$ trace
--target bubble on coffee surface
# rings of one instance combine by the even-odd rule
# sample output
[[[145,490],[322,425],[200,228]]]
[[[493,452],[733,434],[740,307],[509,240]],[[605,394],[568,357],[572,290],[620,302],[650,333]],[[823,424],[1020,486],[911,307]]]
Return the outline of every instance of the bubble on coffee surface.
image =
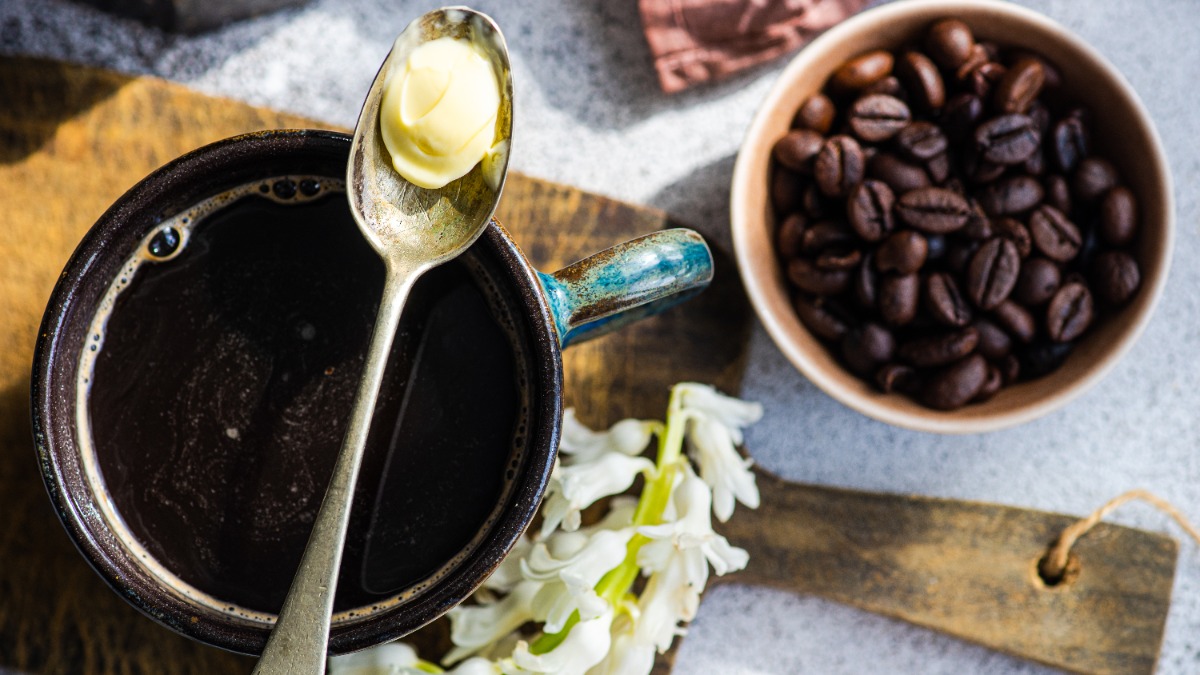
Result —
[[[107,325],[120,297],[130,286],[143,266],[167,264],[185,254],[196,228],[215,213],[247,197],[264,198],[283,205],[302,204],[345,191],[344,181],[325,177],[283,176],[247,183],[196,204],[185,211],[162,219],[148,232],[114,277],[98,307],[80,355],[76,389],[77,428],[88,430],[79,438],[81,460],[96,498],[96,516],[104,521],[143,570],[196,605],[257,624],[273,624],[275,614],[252,609],[208,593],[182,578],[160,560],[134,534],[105,485],[92,432],[89,401],[98,357],[103,353]],[[386,598],[372,600],[369,604],[335,613],[334,623],[353,621],[398,607],[418,597],[449,575],[474,553],[488,536],[513,497],[517,469],[525,463],[526,430],[531,426],[531,409],[523,402],[518,408],[509,439],[510,453],[501,472],[501,490],[491,511],[467,544],[446,562],[413,585]],[[460,259],[490,308],[489,312],[510,343],[514,354],[524,354],[518,345],[524,344],[520,328],[506,303],[502,287],[482,263],[467,256]],[[514,378],[520,389],[519,401],[528,401],[530,377],[526,356],[514,357]],[[296,336],[302,340],[316,337],[313,325],[296,325]],[[221,428],[221,434],[236,442],[243,433],[237,425]],[[372,545],[368,534],[367,547]]]

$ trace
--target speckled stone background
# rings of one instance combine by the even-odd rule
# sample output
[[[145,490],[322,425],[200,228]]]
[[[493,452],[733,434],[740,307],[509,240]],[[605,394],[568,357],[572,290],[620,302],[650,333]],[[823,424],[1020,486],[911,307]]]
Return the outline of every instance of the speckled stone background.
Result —
[[[1074,30],[1116,64],[1144,99],[1165,142],[1176,184],[1179,233],[1168,289],[1148,330],[1124,361],[1094,390],[1048,418],[1012,430],[980,436],[942,437],[894,429],[851,412],[817,390],[790,367],[761,328],[755,328],[743,396],[764,402],[767,417],[747,434],[750,451],[762,465],[789,478],[831,485],[991,501],[1082,515],[1130,487],[1148,487],[1200,521],[1200,375],[1199,270],[1200,100],[1200,4],[1195,0],[1073,0],[1019,0]],[[783,64],[761,68],[728,82],[667,98],[657,88],[633,0],[476,0],[475,6],[496,18],[509,38],[517,96],[514,169],[667,211],[728,246],[728,187],[737,146],[754,112]],[[322,0],[196,37],[171,36],[64,0],[0,0],[0,53],[47,56],[163,77],[209,92],[353,126],[361,100],[397,31],[434,3],[405,0]],[[1047,670],[908,625],[809,597],[734,586],[707,595],[679,656],[677,673],[809,673],[1043,673]],[[1200,673],[1200,556],[1194,543],[1184,543],[1159,672],[1168,675]],[[1165,516],[1134,504],[1112,518],[1119,523],[1180,534]]]

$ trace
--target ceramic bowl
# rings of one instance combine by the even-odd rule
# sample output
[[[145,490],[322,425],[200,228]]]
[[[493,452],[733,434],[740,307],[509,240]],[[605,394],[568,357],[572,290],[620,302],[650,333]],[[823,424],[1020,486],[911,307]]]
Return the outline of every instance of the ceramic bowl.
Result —
[[[942,433],[976,433],[1014,426],[1056,410],[1098,383],[1131,348],[1147,324],[1166,283],[1174,229],[1173,187],[1161,142],[1147,111],[1129,84],[1103,56],[1077,36],[1042,15],[1008,3],[991,1],[904,0],[865,11],[819,36],[789,63],[755,116],[736,160],[731,197],[732,234],[742,278],[758,317],[788,360],[808,379],[835,399],[870,417],[905,428]],[[900,394],[885,394],[845,369],[795,315],[786,279],[773,245],[777,221],[769,197],[772,145],[787,132],[799,105],[822,88],[832,72],[849,59],[873,49],[892,49],[917,42],[934,20],[954,16],[969,24],[978,40],[1036,52],[1061,72],[1065,93],[1092,112],[1092,151],[1111,160],[1139,202],[1140,231],[1133,253],[1141,265],[1142,286],[1130,303],[1091,327],[1062,365],[1049,375],[1005,387],[991,399],[950,411],[932,410]]]

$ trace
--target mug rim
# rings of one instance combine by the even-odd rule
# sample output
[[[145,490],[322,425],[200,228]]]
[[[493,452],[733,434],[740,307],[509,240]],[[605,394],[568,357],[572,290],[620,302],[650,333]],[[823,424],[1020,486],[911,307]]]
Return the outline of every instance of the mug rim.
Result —
[[[272,626],[215,611],[191,601],[142,566],[109,527],[81,464],[75,429],[75,383],[80,349],[97,304],[81,294],[91,283],[106,287],[113,274],[105,265],[121,265],[131,249],[116,242],[143,238],[161,219],[222,190],[266,176],[305,173],[294,165],[335,166],[338,171],[314,170],[311,174],[339,176],[349,156],[351,137],[339,132],[319,130],[276,130],[237,135],[196,149],[155,170],[125,193],[92,225],[68,261],[49,300],[35,346],[31,393],[34,438],[42,476],[55,511],[81,555],[111,588],[142,613],[180,634],[227,650],[255,655],[261,653]],[[557,455],[563,409],[562,358],[553,316],[535,270],[505,229],[493,218],[478,241],[504,272],[513,306],[521,309],[529,353],[528,376],[534,391],[546,393],[532,398],[531,427],[522,465],[508,494],[508,502],[478,546],[456,567],[416,597],[391,607],[333,624],[330,636],[330,654],[354,651],[400,637],[426,625],[468,597],[495,570],[535,517]]]

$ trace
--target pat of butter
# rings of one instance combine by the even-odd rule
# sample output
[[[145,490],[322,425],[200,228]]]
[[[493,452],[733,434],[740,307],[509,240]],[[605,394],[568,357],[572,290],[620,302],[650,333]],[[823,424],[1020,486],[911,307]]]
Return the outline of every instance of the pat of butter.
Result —
[[[442,36],[412,50],[404,64],[394,64],[385,83],[381,107],[381,134],[396,171],[413,184],[428,189],[437,189],[467,174],[476,164],[493,154],[496,121],[500,103],[499,85],[492,64],[484,53],[473,42]]]

